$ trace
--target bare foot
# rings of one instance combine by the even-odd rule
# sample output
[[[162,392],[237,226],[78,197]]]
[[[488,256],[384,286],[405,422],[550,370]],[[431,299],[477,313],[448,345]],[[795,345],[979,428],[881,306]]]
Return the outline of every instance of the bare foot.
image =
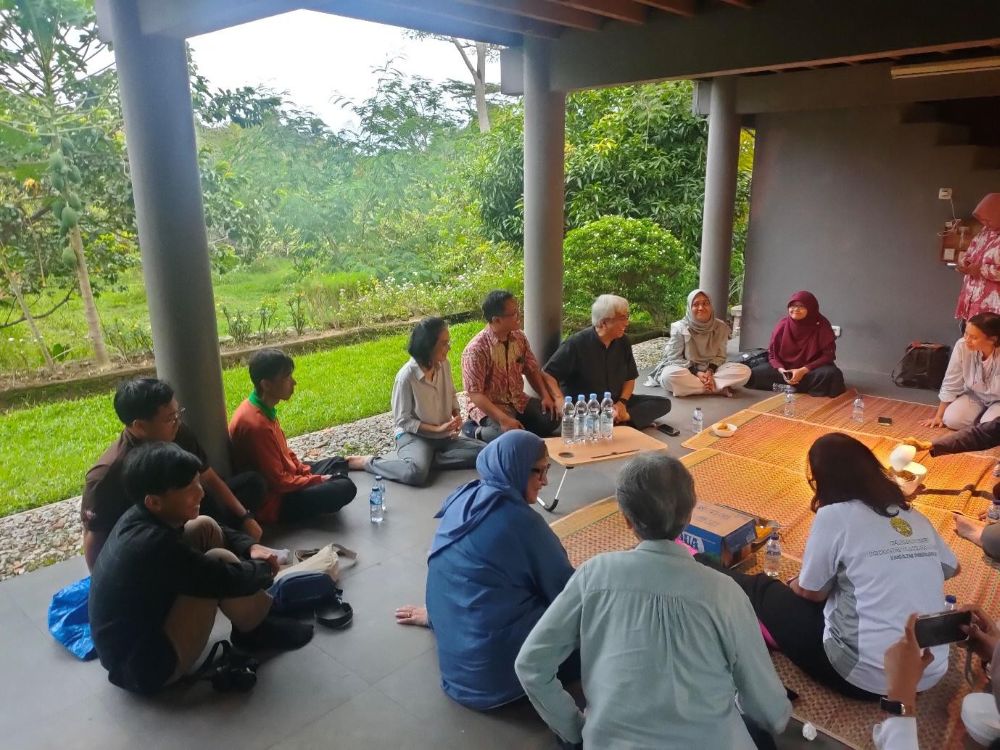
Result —
[[[732,387],[726,387],[720,390],[721,395],[727,398],[732,398],[736,395]]]
[[[982,546],[981,541],[981,535],[985,524],[955,513],[955,530],[957,535],[972,542],[978,546]]]
[[[428,627],[428,618],[426,608],[412,605],[406,605],[395,609],[395,616],[397,624]]]
[[[373,457],[371,456],[347,456],[346,458],[349,470],[358,471],[364,470]]]

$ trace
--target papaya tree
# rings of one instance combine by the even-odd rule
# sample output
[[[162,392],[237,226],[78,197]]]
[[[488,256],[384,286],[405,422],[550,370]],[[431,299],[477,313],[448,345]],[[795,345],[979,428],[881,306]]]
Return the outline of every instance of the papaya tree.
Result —
[[[94,277],[113,280],[125,260],[121,251],[133,245],[134,229],[131,194],[126,172],[120,110],[109,50],[98,38],[92,4],[83,0],[0,0],[0,167],[9,174],[34,181],[40,189],[28,222],[12,223],[8,244],[46,243],[61,247],[60,262],[38,268],[43,284],[54,283],[79,292],[96,365],[104,367],[110,362],[95,300]],[[44,251],[38,257],[49,260],[54,254]],[[45,232],[37,224],[46,219]]]

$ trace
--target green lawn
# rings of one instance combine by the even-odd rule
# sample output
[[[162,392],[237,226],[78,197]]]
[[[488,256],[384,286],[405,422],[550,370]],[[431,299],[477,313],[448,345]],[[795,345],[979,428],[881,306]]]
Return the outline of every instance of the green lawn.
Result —
[[[243,268],[220,275],[213,272],[213,287],[219,335],[228,334],[226,321],[220,309],[225,305],[231,312],[240,311],[252,315],[262,302],[269,300],[277,305],[276,327],[287,328],[291,323],[286,301],[297,283],[291,262],[281,259],[274,259]],[[97,304],[104,327],[112,328],[118,320],[127,325],[135,323],[148,329],[148,309],[143,280],[139,268],[133,268],[122,274],[117,288],[100,291],[97,297]],[[48,346],[69,349],[66,361],[91,357],[91,351],[79,296],[75,296],[51,315],[38,322]],[[4,330],[0,340],[0,374],[39,368],[45,363],[24,323]],[[60,293],[52,292],[39,299],[30,298],[34,310],[44,310],[63,297]],[[106,342],[111,353],[116,354],[111,339]]]
[[[0,413],[0,516],[58,501],[82,492],[84,474],[122,429],[113,412],[110,393]],[[295,375],[298,385],[294,398],[280,407],[281,425],[290,437],[389,411],[392,380],[406,358],[407,335],[398,335],[297,357]],[[231,414],[251,388],[245,366],[224,371],[227,413]],[[459,367],[460,352],[483,324],[472,322],[453,326],[451,362],[457,384],[461,382]]]

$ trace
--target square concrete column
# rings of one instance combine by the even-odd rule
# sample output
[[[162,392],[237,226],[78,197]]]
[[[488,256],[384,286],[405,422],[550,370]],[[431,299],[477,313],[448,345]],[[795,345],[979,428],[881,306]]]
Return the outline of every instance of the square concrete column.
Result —
[[[143,273],[146,289],[158,376],[171,384],[186,411],[184,418],[206,448],[214,469],[228,473],[229,457],[226,415],[206,229],[203,209],[185,45],[183,39],[143,34],[135,0],[108,0],[107,9],[123,104],[127,148],[136,212]]]
[[[559,346],[562,320],[564,197],[565,93],[551,90],[549,76],[549,41],[526,36],[524,50],[524,326],[533,351],[542,364]]]
[[[710,294],[717,318],[725,319],[728,312],[728,297],[731,266],[732,243],[739,156],[740,120],[735,110],[736,98],[736,78],[715,78],[711,83],[702,239],[700,264],[699,285]]]

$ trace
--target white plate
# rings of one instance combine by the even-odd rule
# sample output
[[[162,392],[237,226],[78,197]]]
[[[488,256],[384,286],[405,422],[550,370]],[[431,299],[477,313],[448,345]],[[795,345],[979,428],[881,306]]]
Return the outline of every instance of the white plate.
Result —
[[[712,425],[710,429],[713,435],[721,438],[730,437],[738,430],[737,426],[731,423],[720,422]]]

